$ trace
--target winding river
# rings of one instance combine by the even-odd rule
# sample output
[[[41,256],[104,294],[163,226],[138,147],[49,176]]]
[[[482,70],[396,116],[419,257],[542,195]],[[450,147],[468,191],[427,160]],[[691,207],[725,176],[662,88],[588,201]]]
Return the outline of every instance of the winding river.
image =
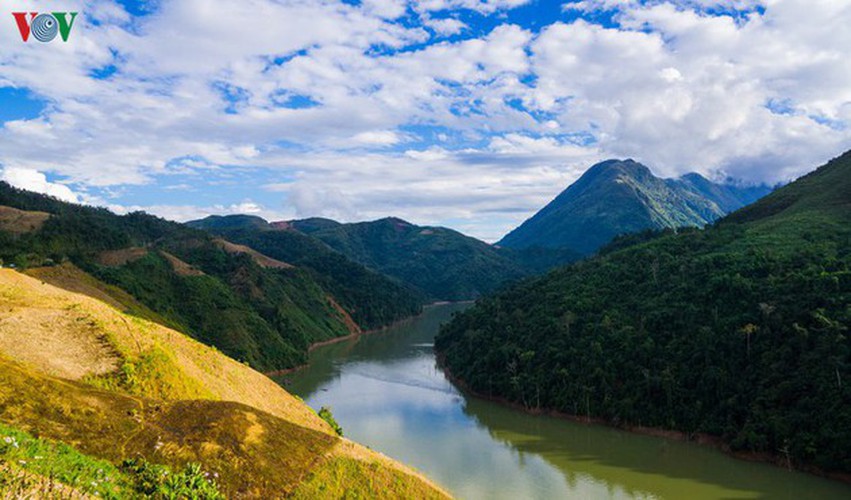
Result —
[[[290,391],[301,396],[313,408],[329,406],[347,436],[420,470],[461,499],[659,498],[680,499],[846,499],[851,498],[851,486],[767,465],[734,459],[713,449],[662,438],[633,434],[602,426],[582,424],[545,416],[534,416],[460,393],[434,364],[433,339],[440,325],[466,305],[452,304],[428,308],[423,315],[388,330],[316,349],[311,355],[309,368],[277,379]]]

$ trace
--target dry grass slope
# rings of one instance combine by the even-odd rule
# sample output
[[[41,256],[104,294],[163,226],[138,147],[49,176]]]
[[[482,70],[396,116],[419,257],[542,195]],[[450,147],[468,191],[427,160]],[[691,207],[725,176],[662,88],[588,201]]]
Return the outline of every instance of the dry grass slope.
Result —
[[[0,231],[5,231],[17,234],[22,234],[32,232],[38,230],[50,216],[50,214],[43,212],[21,210],[6,206],[0,206]]]
[[[263,375],[179,333],[148,320],[124,314],[111,305],[88,296],[63,290],[31,277],[6,269],[0,271],[0,420],[40,436],[63,441],[91,455],[114,461],[141,455],[151,461],[177,467],[195,461],[220,474],[222,488],[230,497],[275,498],[296,494],[324,498],[345,496],[446,497],[445,493],[424,478],[396,462],[337,436],[312,410]]]
[[[168,260],[177,275],[182,276],[203,276],[204,272],[169,253],[164,251],[160,251],[160,254]]]
[[[138,260],[144,257],[148,254],[148,249],[140,247],[125,248],[125,249],[105,251],[99,254],[97,260],[99,264],[111,267],[119,267],[131,262]]]
[[[259,266],[266,268],[273,268],[284,269],[293,268],[294,266],[285,262],[271,258],[247,246],[232,243],[223,239],[215,239],[216,244],[226,252],[233,254],[248,254]]]

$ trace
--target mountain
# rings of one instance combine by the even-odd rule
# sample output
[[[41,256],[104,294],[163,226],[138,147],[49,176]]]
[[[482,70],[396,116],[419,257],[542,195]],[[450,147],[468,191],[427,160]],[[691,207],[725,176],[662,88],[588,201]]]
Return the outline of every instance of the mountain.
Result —
[[[771,190],[767,186],[741,187],[731,184],[714,184],[698,174],[690,174],[678,179],[662,179],[655,177],[646,166],[631,160],[609,160],[595,165],[539,212],[504,237],[497,245],[510,248],[547,247],[567,247],[587,256],[618,235],[637,232],[648,229],[676,228],[690,226],[700,227],[767,194]]]
[[[102,302],[104,290],[91,282],[82,285],[88,293],[74,293],[10,269],[0,269],[0,496],[6,498],[315,498],[370,497],[379,492],[393,498],[449,498],[444,492],[417,473],[400,464],[340,436],[325,420],[266,376],[174,330],[122,311],[114,302]]]
[[[851,472],[851,316],[851,152],[704,229],[670,230],[617,242],[599,255],[523,283],[480,301],[475,307],[459,315],[439,333],[435,346],[446,368],[473,391],[527,406],[601,419],[623,427],[648,426],[716,436],[732,450],[772,456],[785,465],[843,473]]]
[[[422,293],[405,284],[396,281],[351,260],[319,240],[291,229],[288,223],[269,223],[260,217],[239,215],[211,216],[201,220],[187,222],[188,226],[207,231],[249,248],[271,258],[294,265],[310,273],[312,277],[333,295],[337,303],[347,311],[358,325],[364,329],[374,329],[419,313],[426,298]]]
[[[318,239],[337,251],[357,262],[420,289],[430,298],[441,300],[463,300],[472,299],[496,289],[506,283],[528,275],[529,271],[491,245],[447,228],[418,226],[397,218],[386,218],[375,221],[347,224],[342,224],[322,219],[314,219],[290,221],[290,225],[295,229]]]
[[[361,329],[349,314],[370,307],[368,303],[351,302],[341,305],[328,283],[321,283],[313,272],[213,237],[208,233],[141,213],[118,216],[104,209],[70,204],[45,196],[16,189],[0,182],[0,260],[19,269],[61,265],[54,275],[56,284],[73,288],[96,288],[126,304],[130,297],[143,307],[132,306],[133,312],[189,335],[261,370],[284,369],[304,363],[311,344],[351,334]],[[380,305],[385,324],[418,311],[419,304],[406,295],[401,302],[386,301]],[[385,279],[374,274],[378,295]]]

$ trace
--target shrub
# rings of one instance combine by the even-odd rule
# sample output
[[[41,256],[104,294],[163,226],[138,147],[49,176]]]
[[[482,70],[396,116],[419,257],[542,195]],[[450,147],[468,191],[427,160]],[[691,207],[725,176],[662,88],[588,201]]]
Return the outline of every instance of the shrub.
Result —
[[[318,412],[318,416],[328,423],[339,436],[343,436],[343,431],[341,427],[337,422],[334,417],[330,409],[330,408],[322,406]]]

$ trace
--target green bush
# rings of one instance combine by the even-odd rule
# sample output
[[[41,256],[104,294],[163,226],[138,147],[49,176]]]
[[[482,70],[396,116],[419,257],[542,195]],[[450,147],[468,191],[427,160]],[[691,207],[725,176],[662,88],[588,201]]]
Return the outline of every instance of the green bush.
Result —
[[[319,417],[329,424],[333,429],[339,436],[343,436],[343,430],[337,422],[334,417],[330,409],[330,408],[322,406],[318,412]]]
[[[179,473],[171,473],[167,467],[150,463],[143,459],[130,459],[122,463],[121,470],[133,479],[135,491],[142,495],[155,498],[169,500],[185,499],[212,500],[225,499],[224,495],[220,492],[215,481],[215,473],[212,478],[208,472],[204,472],[199,464],[195,463],[188,464]]]

